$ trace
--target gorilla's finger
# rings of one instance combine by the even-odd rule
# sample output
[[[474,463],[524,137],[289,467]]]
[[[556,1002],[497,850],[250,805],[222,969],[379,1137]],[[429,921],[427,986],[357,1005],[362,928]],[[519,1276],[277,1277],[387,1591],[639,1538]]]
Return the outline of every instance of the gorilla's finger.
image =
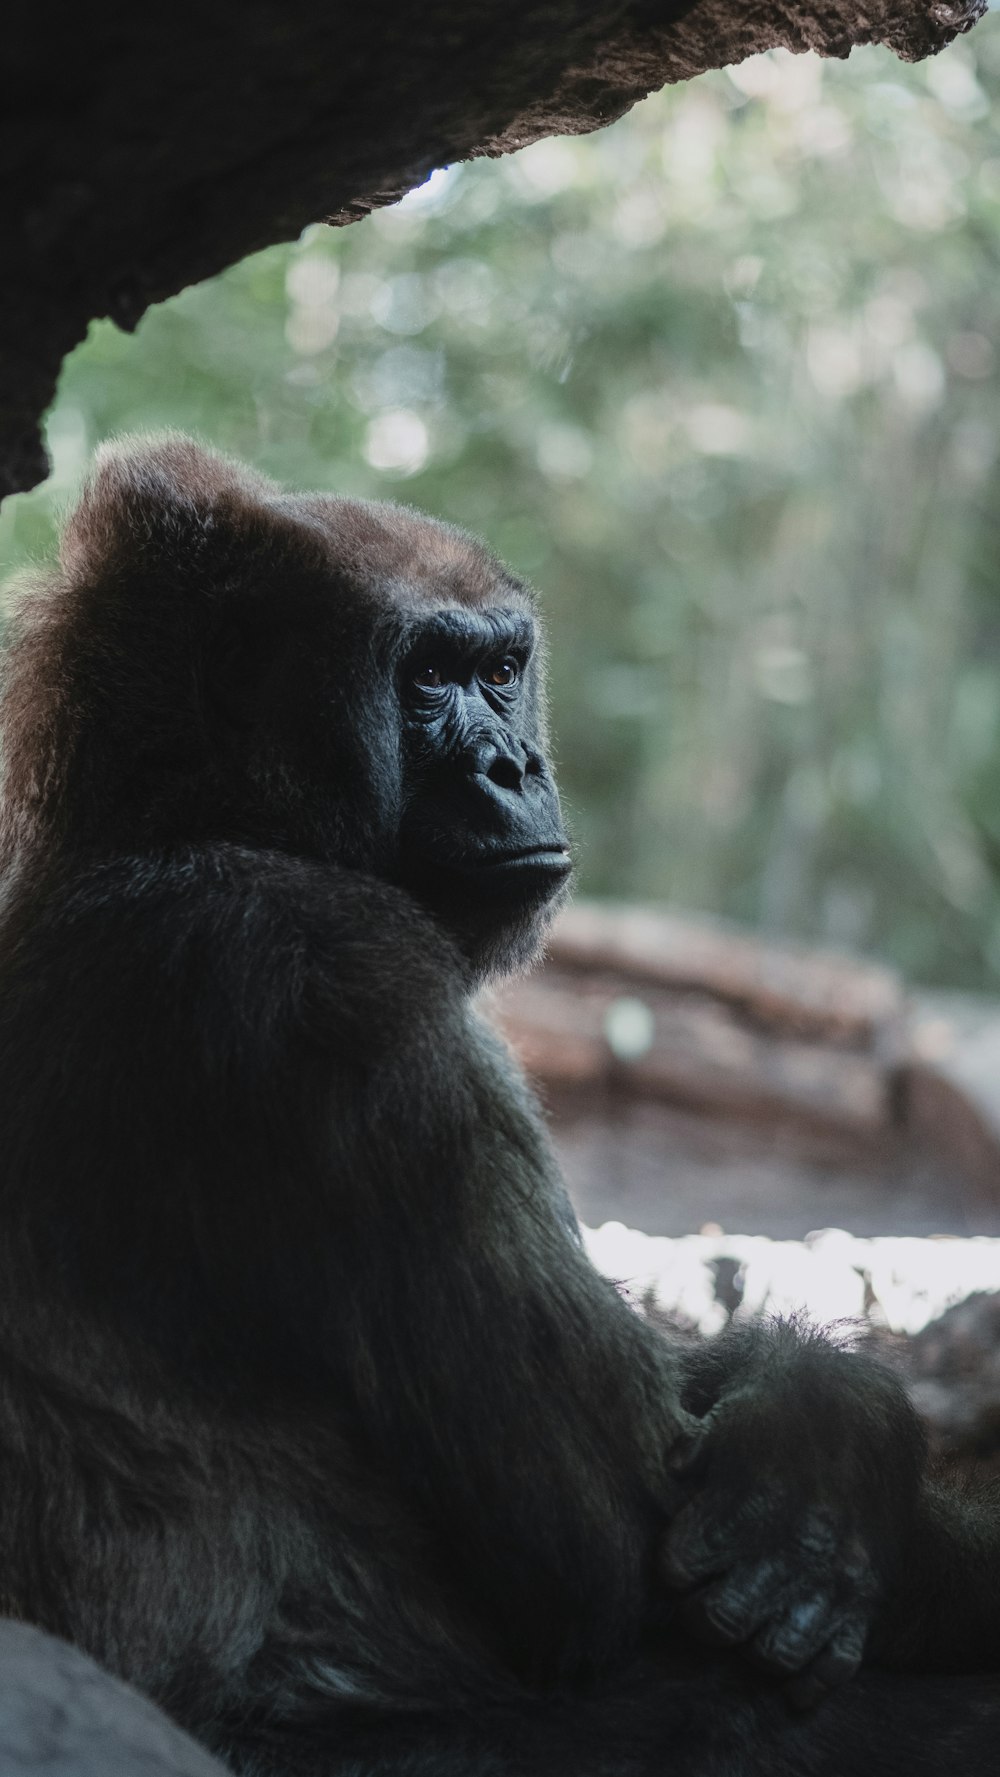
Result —
[[[724,1572],[741,1552],[746,1538],[735,1515],[723,1518],[707,1512],[701,1502],[694,1501],[679,1512],[671,1527],[661,1552],[661,1568],[667,1583],[681,1586],[690,1585]]]
[[[792,1673],[800,1670],[814,1660],[829,1640],[836,1619],[834,1601],[825,1589],[818,1589],[810,1595],[787,1605],[754,1637],[751,1650],[756,1661],[774,1671]]]
[[[782,1561],[773,1560],[755,1563],[740,1563],[722,1578],[689,1594],[684,1600],[680,1612],[682,1620],[698,1632],[701,1639],[724,1645],[744,1642],[770,1620],[785,1594],[787,1587],[787,1573]]]
[[[785,1688],[785,1695],[791,1707],[803,1711],[813,1708],[828,1694],[854,1676],[861,1664],[864,1649],[865,1633],[863,1626],[853,1622],[847,1626],[843,1626],[808,1668],[790,1678]]]

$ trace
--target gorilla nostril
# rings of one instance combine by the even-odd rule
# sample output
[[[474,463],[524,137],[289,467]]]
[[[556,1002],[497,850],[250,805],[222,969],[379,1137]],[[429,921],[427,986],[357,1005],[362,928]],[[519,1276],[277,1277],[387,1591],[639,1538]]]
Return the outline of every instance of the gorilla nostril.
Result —
[[[520,788],[524,777],[524,770],[520,764],[510,756],[500,755],[491,764],[486,773],[487,778],[497,786],[503,789],[516,790]]]
[[[525,766],[525,775],[542,775],[543,771],[543,762],[540,756],[534,753],[529,753]]]

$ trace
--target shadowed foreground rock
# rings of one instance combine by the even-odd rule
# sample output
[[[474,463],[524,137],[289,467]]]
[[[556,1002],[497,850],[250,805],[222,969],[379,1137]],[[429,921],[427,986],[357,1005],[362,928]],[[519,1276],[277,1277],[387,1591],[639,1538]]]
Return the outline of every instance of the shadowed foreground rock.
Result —
[[[51,400],[61,360],[99,315],[132,327],[148,305],[317,220],[352,221],[422,181],[433,167],[470,156],[508,152],[547,134],[587,132],[612,120],[653,89],[774,46],[844,57],[855,44],[882,43],[909,60],[935,52],[982,15],[987,0],[778,0],[752,6],[733,0],[433,0],[418,9],[383,0],[361,7],[310,0],[261,0],[249,9],[225,0],[182,1],[168,10],[111,0],[99,9],[18,8],[5,27],[5,74],[0,157],[6,179],[1,242],[5,269],[0,334],[0,493],[32,485],[46,473],[37,421]]]
[[[4,1777],[167,1777],[223,1777],[223,1768],[150,1702],[102,1670],[94,1662],[65,1643],[23,1624],[0,1620],[0,1771]]]

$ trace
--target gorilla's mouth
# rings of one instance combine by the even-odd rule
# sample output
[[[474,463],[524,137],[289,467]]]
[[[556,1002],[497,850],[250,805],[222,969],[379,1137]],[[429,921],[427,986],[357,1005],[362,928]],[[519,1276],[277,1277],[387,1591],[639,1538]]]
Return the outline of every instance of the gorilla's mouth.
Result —
[[[466,868],[478,876],[501,876],[537,873],[549,877],[567,876],[573,867],[570,853],[565,844],[551,843],[501,852],[493,852],[469,862]]]
[[[459,893],[464,901],[470,890],[485,894],[511,895],[548,898],[570,877],[573,867],[571,854],[565,839],[559,838],[528,846],[504,847],[494,842],[471,842],[462,850],[443,856],[437,847],[413,847],[405,854],[401,880],[416,892],[435,899],[442,893],[447,897]]]

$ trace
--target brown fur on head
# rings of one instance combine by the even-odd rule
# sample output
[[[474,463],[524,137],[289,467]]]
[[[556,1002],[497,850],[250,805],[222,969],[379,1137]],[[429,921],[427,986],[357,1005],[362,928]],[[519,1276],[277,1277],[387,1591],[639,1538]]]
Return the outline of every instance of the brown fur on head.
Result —
[[[345,861],[377,862],[396,817],[392,736],[372,717],[373,677],[391,666],[392,628],[404,612],[428,601],[449,604],[523,603],[528,597],[479,543],[458,531],[402,508],[322,495],[290,495],[266,478],[178,435],[123,439],[102,447],[78,505],[65,526],[58,566],[22,581],[11,627],[0,719],[5,766],[3,842],[6,855],[42,840],[47,851],[225,837],[333,853]]]

